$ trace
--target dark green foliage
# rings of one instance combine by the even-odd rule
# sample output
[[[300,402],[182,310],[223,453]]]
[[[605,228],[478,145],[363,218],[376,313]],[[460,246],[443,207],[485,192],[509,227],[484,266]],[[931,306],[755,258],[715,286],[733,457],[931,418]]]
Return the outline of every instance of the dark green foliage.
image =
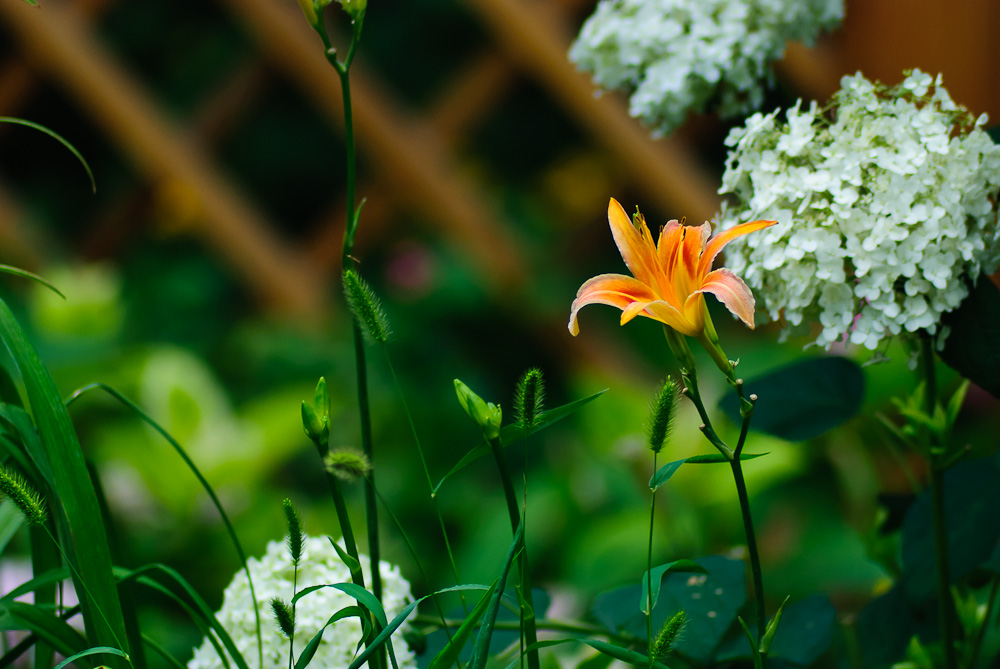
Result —
[[[943,316],[942,323],[951,329],[939,356],[951,367],[996,397],[1000,397],[1000,291],[987,276],[981,276],[968,296],[957,309]]]
[[[803,441],[824,433],[845,422],[857,414],[862,404],[865,386],[863,373],[858,364],[849,359],[837,357],[823,357],[800,360],[745,383],[746,390],[760,397],[754,408],[751,429],[792,441]],[[742,422],[739,399],[735,391],[730,391],[720,403],[720,407],[736,425]]]
[[[946,520],[948,535],[950,581],[954,582],[988,560],[994,552],[1000,537],[1000,471],[995,457],[962,462],[944,474],[944,492]],[[903,522],[902,547],[903,589],[910,598],[916,601],[926,600],[934,595],[936,568],[930,490],[920,494],[909,510]]]

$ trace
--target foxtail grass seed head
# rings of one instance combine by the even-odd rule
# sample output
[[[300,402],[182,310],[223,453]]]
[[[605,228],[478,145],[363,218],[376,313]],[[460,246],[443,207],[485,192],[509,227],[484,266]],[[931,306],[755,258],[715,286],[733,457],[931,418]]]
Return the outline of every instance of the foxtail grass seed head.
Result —
[[[287,544],[293,565],[298,565],[302,554],[303,536],[300,519],[290,499],[283,499],[283,508],[286,518],[286,522],[288,530]]]
[[[0,466],[0,493],[12,500],[25,516],[29,523],[33,525],[43,525],[47,517],[47,510],[41,495],[20,473],[7,466]]]
[[[325,458],[324,463],[327,470],[342,480],[349,481],[366,478],[372,469],[371,463],[363,452],[348,448],[331,451]]]
[[[383,346],[391,336],[388,320],[380,301],[371,288],[354,270],[346,270],[343,276],[344,291],[349,308],[367,340]]]
[[[270,602],[272,613],[277,623],[278,627],[285,637],[290,639],[294,637],[295,629],[294,614],[287,604],[278,597],[273,597]]]
[[[534,368],[527,371],[518,382],[516,387],[514,401],[515,421],[520,425],[529,429],[537,423],[543,411],[544,393],[544,378],[540,369]]]
[[[656,659],[664,659],[673,649],[683,633],[687,620],[685,612],[681,610],[668,620],[664,624],[656,638],[653,649],[653,654]]]
[[[667,377],[650,403],[649,432],[649,447],[655,453],[659,453],[670,434],[675,413],[676,400],[679,393],[679,386],[671,377]]]
[[[502,418],[502,412],[499,406],[492,403],[487,403],[460,380],[455,378],[454,382],[458,400],[466,414],[479,426],[487,440],[492,440],[499,437]]]

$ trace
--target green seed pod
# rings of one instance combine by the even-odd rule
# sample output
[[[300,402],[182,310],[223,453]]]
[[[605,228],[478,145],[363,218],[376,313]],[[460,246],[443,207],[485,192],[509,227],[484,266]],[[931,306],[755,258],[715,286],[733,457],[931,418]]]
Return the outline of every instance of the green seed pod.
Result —
[[[287,544],[293,565],[298,565],[301,558],[303,547],[303,536],[300,519],[290,499],[283,499],[283,508],[286,518],[286,523],[288,530]]]
[[[342,480],[351,481],[367,477],[373,467],[363,452],[350,449],[340,449],[328,453],[324,460],[324,464],[327,470]]]
[[[655,453],[659,453],[663,447],[671,431],[679,389],[675,381],[668,376],[656,393],[650,403],[648,441],[650,449]]]
[[[25,516],[30,525],[43,525],[47,517],[47,510],[41,495],[21,474],[8,466],[0,466],[0,493],[12,500]]]
[[[534,426],[541,416],[543,411],[544,393],[544,380],[541,370],[534,368],[527,371],[518,382],[515,390],[514,403],[515,420],[517,424],[529,429]]]
[[[388,320],[380,301],[371,288],[354,270],[346,270],[343,275],[343,283],[346,300],[355,320],[367,340],[383,346],[391,336]]]
[[[281,632],[290,639],[294,636],[295,628],[294,615],[291,609],[280,598],[274,597],[270,602],[273,615]]]
[[[656,659],[663,659],[671,652],[682,634],[687,621],[685,612],[681,610],[668,620],[664,624],[656,638],[653,648],[653,654]]]

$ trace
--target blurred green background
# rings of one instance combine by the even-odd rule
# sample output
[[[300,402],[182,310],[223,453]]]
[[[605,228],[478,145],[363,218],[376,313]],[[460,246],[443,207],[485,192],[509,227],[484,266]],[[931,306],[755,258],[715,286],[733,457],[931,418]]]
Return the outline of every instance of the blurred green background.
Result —
[[[293,1],[51,0],[38,9],[4,0],[0,6],[0,114],[29,118],[62,134],[84,154],[97,178],[96,194],[72,156],[49,138],[22,127],[0,126],[0,260],[41,273],[67,294],[67,301],[8,277],[2,282],[64,393],[93,381],[107,382],[148,410],[181,441],[220,495],[251,555],[284,533],[280,500],[293,499],[310,534],[339,534],[317,458],[302,432],[298,407],[322,374],[330,383],[335,444],[358,446],[352,344],[338,285],[345,174],[338,83]],[[367,197],[356,248],[362,273],[383,297],[395,335],[388,347],[436,480],[476,444],[477,432],[455,402],[452,379],[459,377],[488,400],[509,406],[515,381],[530,366],[545,371],[550,407],[609,388],[585,410],[510,451],[511,462],[525,467],[528,495],[528,545],[537,579],[564,615],[584,615],[594,594],[638,580],[644,569],[650,456],[642,443],[647,402],[658,381],[674,369],[658,324],[645,320],[620,330],[615,309],[587,309],[577,340],[564,327],[577,286],[593,274],[624,270],[604,220],[609,195],[643,210],[652,225],[673,218],[711,218],[728,126],[711,117],[695,117],[673,137],[655,142],[627,116],[617,94],[600,97],[563,57],[570,39],[594,3],[572,0],[525,3],[514,0],[371,0],[355,80],[361,196]],[[891,362],[867,368],[863,416],[832,433],[800,445],[755,436],[751,449],[772,454],[746,466],[769,592],[800,597],[817,590],[830,595],[844,614],[860,609],[886,575],[864,552],[880,495],[907,494],[911,489],[871,412],[891,410],[890,397],[913,389],[904,351],[890,350]],[[167,444],[112,402],[96,396],[73,405],[79,431],[109,500],[122,565],[164,562],[178,569],[215,604],[238,565],[214,509]],[[767,107],[790,104],[799,96],[825,98],[855,68],[894,82],[904,66],[943,72],[953,96],[977,112],[999,109],[997,88],[990,86],[974,7],[940,16],[930,5],[901,14],[850,1],[846,27],[811,51],[792,44]],[[433,583],[424,584],[389,518],[383,521],[384,555],[402,566],[417,593],[448,585],[451,578],[399,396],[380,352],[370,349],[377,484],[414,542]],[[728,552],[745,541],[731,480],[725,468],[684,468],[661,492],[655,547],[658,561]],[[465,582],[491,580],[510,538],[499,482],[491,463],[484,459],[445,484],[439,497]],[[817,351],[778,341],[774,325],[748,332],[721,313],[715,318],[727,347],[748,378]],[[963,439],[990,453],[1000,426],[996,401],[973,388],[963,415]],[[708,450],[692,408],[685,404],[661,463]],[[966,35],[945,54],[924,47],[934,30]],[[195,645],[194,631],[170,618],[175,651]],[[346,18],[330,7],[330,30],[343,39]],[[706,395],[715,401],[725,389],[706,377]],[[148,616],[170,616],[170,607],[151,606]],[[360,489],[350,504],[361,526]],[[894,49],[868,47],[874,34]],[[729,438],[737,428],[718,419]]]

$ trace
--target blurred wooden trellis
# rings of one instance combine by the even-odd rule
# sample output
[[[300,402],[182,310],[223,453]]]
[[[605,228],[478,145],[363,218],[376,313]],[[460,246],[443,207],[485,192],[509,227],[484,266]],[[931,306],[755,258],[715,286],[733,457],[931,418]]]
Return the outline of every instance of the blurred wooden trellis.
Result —
[[[591,3],[577,0],[463,0],[492,37],[492,43],[425,109],[408,109],[365,64],[363,53],[352,75],[360,149],[373,166],[370,189],[381,195],[366,213],[364,235],[374,238],[394,207],[414,208],[470,258],[469,265],[496,296],[515,292],[526,271],[500,213],[475,180],[457,168],[454,147],[519,77],[534,79],[616,162],[616,167],[650,205],[698,220],[710,217],[717,205],[715,176],[700,168],[695,149],[683,131],[656,143],[626,112],[621,96],[596,97],[588,77],[577,72],[565,57],[576,24]],[[307,312],[326,307],[330,277],[336,275],[343,221],[341,197],[332,192],[324,222],[312,237],[296,244],[280,235],[281,226],[265,217],[248,194],[240,191],[212,155],[208,138],[231,112],[254,101],[254,63],[203,102],[194,128],[181,128],[156,105],[151,95],[96,35],[95,25],[113,0],[48,0],[40,10],[17,0],[0,0],[0,19],[19,42],[17,56],[0,63],[0,113],[15,111],[39,79],[59,83],[154,188],[182,194],[197,206],[199,223],[194,232],[265,305],[287,312]],[[820,97],[830,94],[840,75],[864,64],[863,59],[888,61],[921,41],[920,16],[928,29],[939,29],[946,17],[928,3],[893,3],[850,3],[846,34],[819,51],[793,47],[780,70],[792,89]],[[254,36],[260,56],[303,92],[333,126],[341,127],[340,87],[293,0],[221,0],[227,14]],[[972,76],[959,62],[987,48],[998,14],[989,0],[979,0],[959,13],[950,7],[951,27],[966,37],[934,52],[943,54],[951,88],[982,93],[968,102],[975,110],[998,108],[996,87],[981,85],[998,74],[995,46]],[[0,236],[9,253],[29,260],[41,255],[19,222],[20,204],[10,190],[0,187]],[[885,39],[870,39],[894,13],[905,18],[910,38],[884,49]]]

